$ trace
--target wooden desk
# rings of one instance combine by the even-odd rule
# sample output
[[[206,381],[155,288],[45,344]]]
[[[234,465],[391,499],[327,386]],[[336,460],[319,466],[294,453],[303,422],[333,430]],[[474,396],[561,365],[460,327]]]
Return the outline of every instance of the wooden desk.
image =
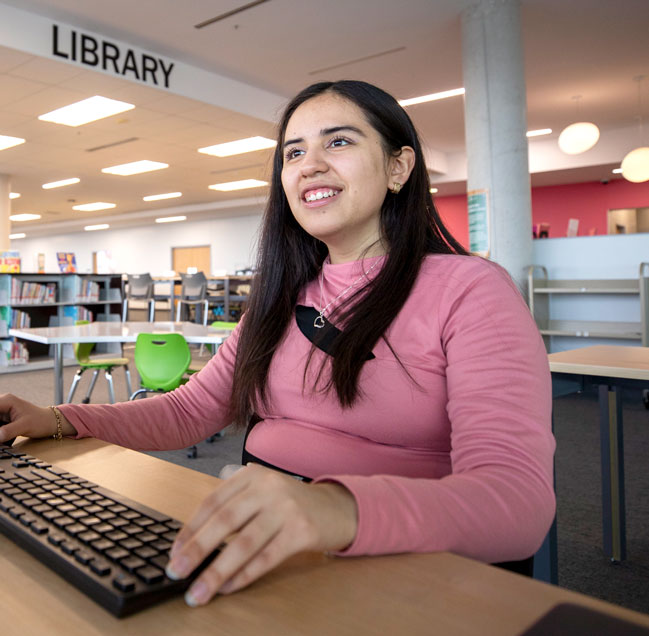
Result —
[[[344,559],[309,553],[294,557],[252,586],[231,596],[219,597],[203,608],[190,609],[180,597],[121,620],[113,617],[28,554],[0,535],[0,589],[3,609],[1,633],[5,636],[22,636],[26,634],[105,635],[178,635],[191,634],[337,636],[371,634],[517,636],[557,603],[570,600],[648,626],[649,617],[634,612],[447,553]],[[92,439],[55,441],[21,441],[20,448],[93,481],[116,490],[184,521],[204,497],[220,484],[218,479],[167,462]]]
[[[599,393],[602,496],[603,520],[603,541],[605,554],[615,561],[626,559],[625,500],[623,438],[623,388],[628,387],[643,389],[649,387],[649,347],[601,346],[592,346],[573,350],[553,353],[548,356],[553,379],[553,397],[581,391],[586,385],[597,385]]]
[[[181,333],[188,343],[220,345],[231,332],[227,330],[221,330],[189,322],[104,322],[98,321],[83,325],[72,325],[57,327],[50,327],[19,329],[9,329],[9,335],[24,339],[54,346],[54,404],[63,404],[63,344],[106,342],[135,342],[139,333]]]

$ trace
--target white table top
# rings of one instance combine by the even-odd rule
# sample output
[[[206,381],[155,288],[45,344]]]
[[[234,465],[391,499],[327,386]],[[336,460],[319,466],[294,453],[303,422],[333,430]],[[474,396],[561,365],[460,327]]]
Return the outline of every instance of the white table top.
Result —
[[[554,372],[606,377],[610,377],[645,380],[649,380],[649,347],[599,345],[548,354],[550,370]]]
[[[28,340],[45,344],[63,344],[96,342],[135,342],[139,333],[181,333],[189,343],[221,344],[231,332],[230,330],[218,329],[194,323],[186,322],[95,322],[85,325],[75,325],[55,327],[9,329],[9,335]]]

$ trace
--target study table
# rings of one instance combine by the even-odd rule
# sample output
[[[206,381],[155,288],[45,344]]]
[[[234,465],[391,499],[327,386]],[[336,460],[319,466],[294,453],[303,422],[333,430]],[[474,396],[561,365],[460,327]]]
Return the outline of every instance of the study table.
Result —
[[[63,404],[63,345],[67,344],[84,343],[135,342],[139,333],[181,333],[189,344],[212,344],[219,345],[231,332],[227,330],[217,329],[190,322],[105,322],[97,321],[84,325],[72,325],[56,327],[28,328],[9,329],[10,336],[54,346],[54,404]]]
[[[372,634],[518,636],[557,603],[569,601],[649,627],[648,616],[448,553],[346,558],[307,553],[295,556],[246,589],[232,595],[219,597],[202,608],[190,609],[180,596],[123,619],[115,618],[38,561],[0,535],[0,589],[3,607],[0,632],[5,636],[47,634],[72,636],[108,634],[133,635],[227,634],[232,636],[353,635]],[[16,445],[21,450],[55,464],[86,479],[115,490],[185,522],[202,499],[219,486],[219,479],[146,455],[92,439],[55,441],[19,439]]]
[[[600,345],[553,353],[548,356],[553,379],[553,397],[574,393],[589,385],[598,386],[601,459],[602,506],[603,512],[603,544],[605,554],[615,561],[623,561],[626,557],[626,541],[623,433],[623,388],[649,389],[649,347],[608,346]]]

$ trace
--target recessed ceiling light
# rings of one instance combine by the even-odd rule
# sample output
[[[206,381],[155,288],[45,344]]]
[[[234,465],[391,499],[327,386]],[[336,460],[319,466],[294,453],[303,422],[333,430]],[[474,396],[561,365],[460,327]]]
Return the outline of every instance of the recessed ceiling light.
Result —
[[[256,136],[230,142],[199,148],[198,152],[219,157],[224,157],[275,147],[277,141],[260,136]]]
[[[72,210],[83,211],[88,211],[88,212],[108,209],[115,208],[116,204],[112,203],[102,202],[95,202],[73,206]]]
[[[11,240],[22,239],[26,237],[26,234],[24,233],[17,233],[13,234],[9,234],[9,239]]]
[[[543,128],[545,129],[540,129],[527,131],[526,135],[529,139],[529,137],[533,137],[547,135],[552,133],[552,129],[548,128]]]
[[[245,179],[245,180],[209,185],[209,189],[221,191],[229,191],[252,188],[264,186],[268,185],[268,182],[254,179]]]
[[[428,189],[431,194],[434,194],[439,192],[438,188],[434,187],[432,187]]]
[[[612,172],[614,174],[622,174],[622,168],[615,168],[617,169],[613,169]]]
[[[107,98],[100,96],[94,96],[55,110],[38,117],[39,120],[75,127],[133,109],[135,105]]]
[[[462,95],[466,92],[464,88],[458,88],[417,97],[401,100],[399,100],[399,104],[403,107],[433,101],[444,99],[456,96]]]
[[[15,199],[20,198],[21,194],[20,193],[10,192],[9,197],[11,199]]]
[[[184,221],[188,218],[185,216],[169,216],[171,217],[166,217],[156,218],[155,221],[157,223],[167,223]]]
[[[4,150],[21,144],[25,143],[25,139],[10,136],[0,135],[0,150]]]
[[[27,213],[22,213],[20,214],[10,215],[10,221],[22,222],[26,221],[37,220],[41,218],[41,215],[37,214]]]
[[[166,199],[177,198],[182,196],[182,192],[172,192],[168,193],[160,194],[144,196],[143,199],[145,201],[154,201]]]
[[[85,232],[86,231],[94,231],[107,229],[110,227],[109,224],[99,224],[95,225],[89,225],[84,227]]]
[[[80,182],[80,178],[68,178],[70,179],[61,180],[44,184],[42,186],[43,189],[51,189],[65,186],[75,184]]]
[[[104,173],[127,176],[168,168],[170,164],[146,160],[141,160],[139,161],[131,162],[102,169],[103,174]]]

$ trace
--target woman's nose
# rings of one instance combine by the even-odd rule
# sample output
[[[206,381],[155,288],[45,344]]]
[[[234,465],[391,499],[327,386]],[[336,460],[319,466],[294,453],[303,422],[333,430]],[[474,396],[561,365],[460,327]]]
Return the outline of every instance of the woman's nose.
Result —
[[[305,154],[302,160],[300,168],[302,176],[308,177],[328,171],[328,164],[322,152],[318,150],[311,150]]]

